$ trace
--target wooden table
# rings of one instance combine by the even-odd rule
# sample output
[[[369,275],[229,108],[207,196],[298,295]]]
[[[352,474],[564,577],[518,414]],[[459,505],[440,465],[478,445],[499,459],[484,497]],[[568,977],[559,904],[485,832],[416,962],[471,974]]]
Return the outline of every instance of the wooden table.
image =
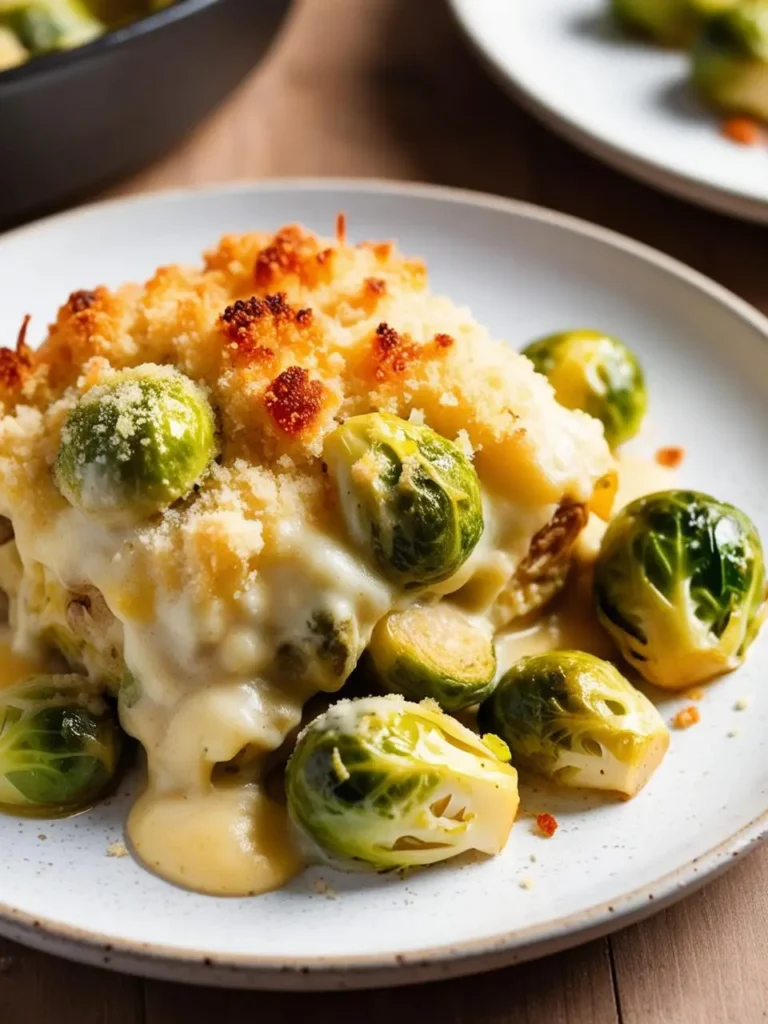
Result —
[[[500,93],[471,57],[440,0],[302,0],[269,60],[183,148],[114,192],[123,193],[244,178],[296,175],[349,175],[418,180],[467,187],[524,199],[591,220],[642,240],[693,265],[768,312],[768,235],[765,229],[710,214],[643,187],[607,169],[549,134]],[[148,982],[73,965],[0,940],[0,1024],[261,1024],[305,1019],[313,1024],[439,1022],[449,1024],[751,1024],[768,1019],[768,850],[763,848],[707,888],[647,922],[562,955],[477,978],[384,992],[301,995],[224,992]]]

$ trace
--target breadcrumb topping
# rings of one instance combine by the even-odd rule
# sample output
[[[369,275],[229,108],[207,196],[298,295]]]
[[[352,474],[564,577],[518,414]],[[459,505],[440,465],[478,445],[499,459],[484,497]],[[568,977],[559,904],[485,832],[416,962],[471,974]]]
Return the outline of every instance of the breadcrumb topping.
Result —
[[[425,264],[402,255],[391,241],[353,244],[341,219],[334,238],[324,239],[296,224],[273,233],[230,234],[205,254],[201,267],[164,266],[142,285],[127,285],[115,291],[87,282],[64,302],[41,347],[33,352],[25,343],[26,320],[14,349],[0,349],[0,511],[50,530],[68,507],[52,481],[51,471],[67,416],[80,397],[119,370],[150,364],[175,367],[202,387],[216,414],[220,446],[218,461],[190,497],[137,530],[113,565],[124,574],[119,597],[126,613],[151,615],[157,585],[208,601],[212,592],[245,593],[285,517],[339,532],[321,453],[324,435],[349,416],[380,410],[422,422],[455,442],[473,459],[485,491],[524,508],[588,504],[598,480],[614,469],[599,423],[557,405],[548,382],[524,359],[481,327],[467,310],[429,292]],[[119,448],[132,429],[130,417],[120,421],[113,442]]]

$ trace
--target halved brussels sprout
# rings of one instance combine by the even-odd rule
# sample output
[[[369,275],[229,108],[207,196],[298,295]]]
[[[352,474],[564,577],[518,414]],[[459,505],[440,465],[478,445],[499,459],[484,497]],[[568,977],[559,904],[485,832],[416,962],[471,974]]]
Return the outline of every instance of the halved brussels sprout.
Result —
[[[471,463],[456,445],[429,429],[383,412],[351,417],[325,438],[324,458],[339,491],[347,524],[358,545],[372,552],[383,573],[408,588],[437,583],[453,575],[472,553],[483,531],[483,513],[479,480]]]
[[[723,111],[753,116],[768,122],[768,0],[747,0],[731,10],[706,20],[694,46],[692,60],[692,74],[694,82],[707,100]]]
[[[0,691],[0,807],[43,816],[75,811],[97,800],[111,783],[117,769],[122,745],[122,734],[114,713],[100,696],[86,689],[88,684],[82,677],[74,675],[42,675],[31,677]]]
[[[348,867],[369,865],[379,868],[407,867],[438,862],[472,849],[494,855],[504,847],[518,808],[517,774],[473,733],[430,703],[413,704],[393,695],[338,702],[302,731],[286,771],[286,789],[291,819],[319,853]]]
[[[607,442],[613,448],[629,440],[639,431],[647,408],[647,396],[643,372],[634,354],[618,339],[593,330],[582,329],[557,333],[533,342],[521,353],[532,361],[536,370],[547,377],[554,389],[558,402],[567,408],[583,410],[603,423]]]
[[[522,658],[502,678],[493,694],[479,709],[479,727],[496,733],[506,741],[518,766],[527,767],[563,785],[613,791],[632,797],[640,790],[663,759],[669,744],[669,732],[654,705],[628,682],[612,664],[579,651],[558,651]]]
[[[496,671],[496,657],[491,636],[473,623],[455,607],[444,602],[392,613],[379,622],[373,633],[368,649],[369,657],[378,681],[385,689],[416,701],[432,697],[446,712],[458,711],[479,703],[492,692]]]
[[[54,473],[58,488],[71,504],[102,522],[114,525],[131,525],[156,513],[188,494],[205,472],[216,452],[214,415],[206,396],[191,380],[172,368],[148,365],[121,372],[106,383],[91,388],[77,403],[64,425]]]
[[[764,559],[760,538],[754,525],[739,509],[698,492],[671,490],[641,498],[627,505],[608,526],[595,568],[595,594],[598,616],[628,662],[653,684],[672,689],[683,688],[738,667],[759,630],[765,611]]]

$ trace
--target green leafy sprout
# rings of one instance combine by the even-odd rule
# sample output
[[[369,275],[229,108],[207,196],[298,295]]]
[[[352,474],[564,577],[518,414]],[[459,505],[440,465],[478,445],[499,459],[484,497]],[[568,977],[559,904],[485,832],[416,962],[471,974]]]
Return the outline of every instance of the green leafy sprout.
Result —
[[[174,368],[147,365],[120,372],[107,382],[91,388],[76,404],[64,425],[55,468],[55,482],[70,503],[87,514],[110,525],[132,525],[155,514],[187,495],[204,474],[216,453],[215,420],[211,406],[200,388]]]
[[[42,675],[31,677],[0,691],[0,807],[39,816],[54,816],[84,808],[97,800],[109,786],[116,772],[122,746],[122,734],[113,711],[100,696],[87,690],[87,681],[76,675]]]
[[[347,524],[358,545],[371,553],[383,574],[408,589],[438,583],[455,574],[473,551],[483,531],[483,512],[479,480],[471,463],[456,445],[429,429],[381,412],[349,418],[325,439],[324,458],[338,489]]]
[[[756,527],[739,509],[699,492],[670,489],[631,502],[612,521],[604,537],[595,570],[595,599],[599,618],[626,660],[648,680],[664,688],[682,688],[738,667],[759,630],[765,613],[765,575],[763,549]]]
[[[510,748],[513,762],[565,786],[614,791],[631,797],[641,788],[664,757],[670,736],[655,706],[623,677],[614,665],[580,651],[555,651],[521,659],[502,677],[492,695],[480,706],[479,727],[501,736]]]
[[[431,864],[473,849],[490,854],[500,852],[506,841],[518,807],[517,772],[497,757],[492,742],[484,741],[454,719],[442,713],[434,702],[412,703],[393,695],[338,702],[303,730],[287,768],[286,787],[290,816],[315,853],[347,867],[395,868]]]
[[[533,342],[521,353],[532,361],[537,371],[549,379],[559,403],[570,409],[580,409],[603,423],[607,442],[613,448],[631,439],[640,430],[647,408],[647,394],[643,372],[635,356],[627,346],[617,339],[597,331],[584,329],[557,333]]]

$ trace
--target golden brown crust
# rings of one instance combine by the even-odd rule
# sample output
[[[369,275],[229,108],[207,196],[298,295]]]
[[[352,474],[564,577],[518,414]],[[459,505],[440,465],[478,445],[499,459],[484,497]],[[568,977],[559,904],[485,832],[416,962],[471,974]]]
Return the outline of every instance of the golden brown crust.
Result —
[[[287,281],[294,279],[306,286],[312,287],[323,281],[330,280],[335,249],[319,247],[317,237],[294,225],[286,227],[278,231],[271,243],[261,250],[256,257],[254,273],[255,282],[258,288],[273,290],[280,287]]]
[[[32,366],[32,350],[26,345],[26,336],[31,317],[28,313],[24,318],[19,330],[15,349],[0,348],[0,391],[7,393],[11,396],[18,391],[31,372]]]
[[[330,396],[321,381],[311,379],[307,370],[298,366],[290,366],[271,382],[264,395],[265,406],[276,425],[286,433],[292,436],[300,435],[311,428],[317,421],[324,406]]]
[[[227,341],[229,349],[236,361],[270,363],[274,360],[277,348],[284,343],[289,343],[296,330],[301,331],[312,327],[314,318],[312,310],[308,308],[295,309],[287,303],[285,293],[280,292],[261,299],[255,296],[245,300],[239,300],[225,309],[219,320],[219,327]]]

